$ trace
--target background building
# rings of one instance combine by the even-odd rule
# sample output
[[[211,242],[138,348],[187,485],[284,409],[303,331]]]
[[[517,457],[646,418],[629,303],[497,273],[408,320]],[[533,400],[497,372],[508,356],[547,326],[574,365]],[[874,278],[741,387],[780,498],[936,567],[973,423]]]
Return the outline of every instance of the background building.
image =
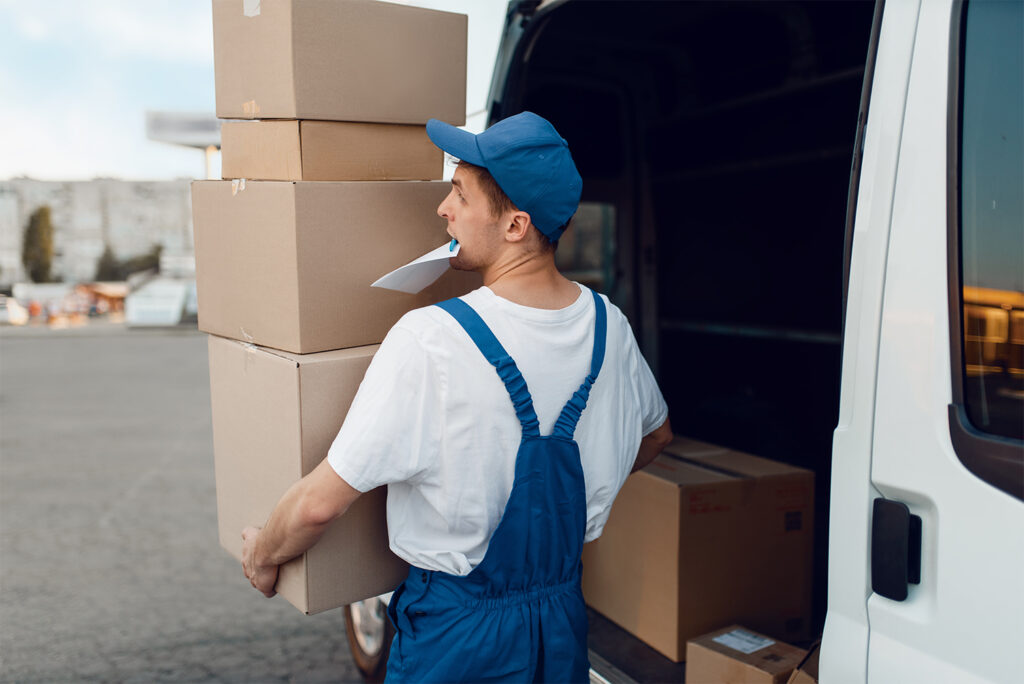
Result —
[[[41,206],[50,205],[54,230],[55,253],[52,272],[54,277],[70,283],[92,281],[96,273],[97,262],[108,244],[118,259],[125,259],[147,253],[157,244],[163,247],[162,255],[168,260],[186,262],[194,259],[189,179],[162,181],[127,181],[112,179],[97,179],[86,181],[46,181],[21,178],[0,181],[0,289],[28,279],[21,261],[21,250],[24,231],[32,213]]]

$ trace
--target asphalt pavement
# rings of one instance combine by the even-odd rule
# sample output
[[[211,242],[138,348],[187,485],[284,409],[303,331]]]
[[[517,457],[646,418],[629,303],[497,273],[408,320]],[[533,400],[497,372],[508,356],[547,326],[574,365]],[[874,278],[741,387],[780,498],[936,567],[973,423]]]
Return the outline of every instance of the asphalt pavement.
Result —
[[[280,597],[267,600],[248,585],[237,562],[218,546],[206,337],[193,329],[137,330],[104,325],[65,330],[0,328],[0,680],[15,682],[354,682],[361,681],[348,653],[341,610],[306,617]]]

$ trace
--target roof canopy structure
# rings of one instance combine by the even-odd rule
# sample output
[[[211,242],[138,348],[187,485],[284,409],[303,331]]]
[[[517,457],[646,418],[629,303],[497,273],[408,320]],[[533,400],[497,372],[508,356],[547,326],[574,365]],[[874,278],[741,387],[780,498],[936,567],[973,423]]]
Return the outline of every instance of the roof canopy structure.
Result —
[[[215,115],[206,113],[164,112],[148,111],[146,115],[146,136],[151,140],[201,149],[205,151],[206,159],[206,177],[210,179],[214,178],[213,169],[214,154],[220,149],[220,121]]]
[[[220,148],[220,121],[212,114],[202,113],[163,112],[150,111],[146,113],[146,129],[147,137],[152,140],[202,149],[213,147]]]

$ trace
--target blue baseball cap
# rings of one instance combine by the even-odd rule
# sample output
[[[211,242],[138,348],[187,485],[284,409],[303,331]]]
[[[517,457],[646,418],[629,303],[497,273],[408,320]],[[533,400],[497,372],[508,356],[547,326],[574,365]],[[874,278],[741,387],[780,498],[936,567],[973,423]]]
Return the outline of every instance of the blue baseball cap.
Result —
[[[437,147],[460,160],[487,169],[501,188],[517,208],[529,214],[534,225],[551,240],[557,240],[566,224],[576,211],[581,196],[582,180],[573,161],[566,142],[547,120],[531,112],[522,112],[498,122],[480,134],[473,134],[435,119],[428,121],[426,128],[428,136]]]

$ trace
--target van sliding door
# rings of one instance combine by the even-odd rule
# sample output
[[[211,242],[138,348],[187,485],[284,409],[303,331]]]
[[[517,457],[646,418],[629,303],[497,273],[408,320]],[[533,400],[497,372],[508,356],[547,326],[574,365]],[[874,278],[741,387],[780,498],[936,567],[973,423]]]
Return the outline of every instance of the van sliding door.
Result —
[[[1024,151],[1024,6],[1021,2],[929,0],[920,4],[894,190],[879,344],[871,480],[875,492],[870,539],[869,636],[867,675],[868,682],[1018,682],[1024,669],[1024,590],[1024,501],[1022,497],[1024,374],[1013,350],[1012,322],[1024,315],[1024,249],[1022,201]],[[951,424],[954,376],[961,382],[965,427]],[[948,312],[951,282],[958,308],[962,291],[965,328]],[[960,236],[947,251],[947,224]],[[969,432],[972,443],[952,441],[958,430]],[[947,263],[959,244],[960,263]],[[951,354],[950,335],[956,343],[962,354]],[[971,449],[984,453],[968,459]]]

